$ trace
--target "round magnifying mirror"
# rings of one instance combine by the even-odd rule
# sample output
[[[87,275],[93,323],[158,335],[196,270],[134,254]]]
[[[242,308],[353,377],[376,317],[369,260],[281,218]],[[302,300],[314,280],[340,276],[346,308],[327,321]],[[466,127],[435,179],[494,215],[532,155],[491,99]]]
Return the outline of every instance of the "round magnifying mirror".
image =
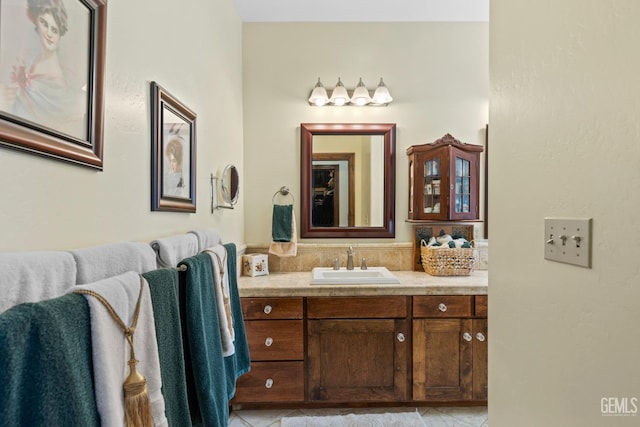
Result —
[[[237,202],[239,194],[239,175],[237,169],[234,165],[227,165],[224,170],[222,176],[222,180],[221,184],[222,190],[222,194],[224,202],[233,205]]]

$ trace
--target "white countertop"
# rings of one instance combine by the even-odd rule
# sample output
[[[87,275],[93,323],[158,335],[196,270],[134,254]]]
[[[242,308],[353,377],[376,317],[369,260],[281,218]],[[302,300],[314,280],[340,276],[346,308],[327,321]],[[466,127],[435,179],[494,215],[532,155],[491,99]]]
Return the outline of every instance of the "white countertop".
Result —
[[[355,284],[345,285],[323,284],[311,284],[311,271],[299,272],[272,273],[268,275],[255,277],[241,276],[238,282],[239,293],[241,297],[276,297],[299,296],[365,296],[388,295],[488,295],[488,270],[480,270],[472,272],[470,276],[432,276],[426,273],[418,271],[391,271],[400,279],[400,284]]]

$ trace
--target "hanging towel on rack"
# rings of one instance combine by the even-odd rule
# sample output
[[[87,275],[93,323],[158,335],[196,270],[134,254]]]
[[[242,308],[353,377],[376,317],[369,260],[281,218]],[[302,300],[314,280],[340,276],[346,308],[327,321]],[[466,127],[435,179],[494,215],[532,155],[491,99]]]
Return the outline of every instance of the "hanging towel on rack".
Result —
[[[156,254],[158,268],[176,267],[181,260],[195,255],[199,253],[198,244],[198,237],[194,234],[190,233],[182,234],[155,240],[150,244]]]
[[[134,337],[134,350],[139,363],[136,367],[139,373],[146,378],[147,386],[154,426],[167,426],[164,399],[161,390],[162,385],[153,311],[148,284],[145,279],[142,293],[140,293],[141,279],[137,272],[128,272],[123,274],[92,283],[71,288],[70,292],[80,289],[87,289],[98,293],[106,299],[126,325],[130,326],[139,296],[141,297],[140,311]],[[130,354],[129,345],[122,331],[102,303],[94,296],[84,295],[90,306],[93,366],[96,399],[102,427],[122,427],[124,420],[123,384],[129,372],[128,362]]]
[[[129,271],[133,271],[141,274],[156,269],[155,253],[150,248],[148,244],[140,242],[122,242],[118,243],[78,249],[70,251],[74,258],[77,266],[77,273],[76,284],[81,285],[95,282],[104,279],[122,274]]]
[[[94,392],[92,369],[90,311],[86,300],[81,295],[69,294],[50,300],[19,305],[0,314],[0,426],[40,426],[99,427],[100,423]]]
[[[225,367],[227,383],[227,393],[228,399],[234,398],[236,387],[236,380],[242,375],[250,371],[250,356],[248,343],[246,335],[241,302],[238,289],[237,280],[238,275],[237,270],[237,255],[236,246],[233,242],[224,245],[227,252],[227,275],[229,282],[230,301],[232,314],[234,320],[233,325],[235,337],[235,353],[225,358]]]
[[[273,254],[280,257],[292,257],[297,255],[297,234],[295,218],[295,214],[293,209],[293,205],[277,205],[273,205],[272,220],[272,241],[269,248],[269,253]]]
[[[194,425],[209,427],[228,425],[229,413],[224,362],[217,309],[213,286],[213,276],[211,259],[208,254],[202,253],[183,260],[178,265],[187,267],[186,272],[180,274],[180,284],[181,314],[185,323],[185,367],[187,375],[189,408]]]
[[[188,232],[197,236],[198,244],[198,251],[204,251],[205,249],[221,243],[221,239],[219,233],[214,229],[205,229],[201,230],[193,230]]]
[[[148,281],[153,309],[162,384],[162,391],[165,401],[165,411],[169,426],[191,427],[191,419],[188,405],[182,327],[180,316],[178,272],[174,267],[152,271],[142,275]]]
[[[36,302],[64,295],[68,289],[76,284],[76,264],[72,255],[63,251],[38,251],[34,252],[24,252],[0,253],[0,295],[0,313],[15,305],[27,302]]]
[[[229,291],[229,275],[227,269],[227,252],[224,246],[220,245],[216,245],[206,249],[203,251],[210,256],[212,264],[214,294],[216,302],[222,344],[223,357],[227,357],[235,353],[234,340],[233,320],[231,311]]]

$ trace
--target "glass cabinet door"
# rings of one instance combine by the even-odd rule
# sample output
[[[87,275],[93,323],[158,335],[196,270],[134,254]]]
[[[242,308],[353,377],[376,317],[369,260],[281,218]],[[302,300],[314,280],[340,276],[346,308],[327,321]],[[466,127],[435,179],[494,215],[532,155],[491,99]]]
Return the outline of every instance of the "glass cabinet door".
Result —
[[[442,180],[441,173],[441,163],[440,158],[432,158],[424,162],[423,210],[424,213],[440,213],[441,207],[441,184]]]
[[[455,208],[455,213],[465,213],[470,212],[471,202],[471,188],[470,161],[460,157],[456,157],[455,162],[455,188],[454,192]]]

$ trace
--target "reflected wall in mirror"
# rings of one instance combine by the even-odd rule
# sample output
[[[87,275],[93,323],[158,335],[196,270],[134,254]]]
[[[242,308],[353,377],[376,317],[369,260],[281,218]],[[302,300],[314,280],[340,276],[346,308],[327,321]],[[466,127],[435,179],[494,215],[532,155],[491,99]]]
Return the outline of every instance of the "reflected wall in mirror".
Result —
[[[395,124],[301,124],[301,238],[395,238]]]

